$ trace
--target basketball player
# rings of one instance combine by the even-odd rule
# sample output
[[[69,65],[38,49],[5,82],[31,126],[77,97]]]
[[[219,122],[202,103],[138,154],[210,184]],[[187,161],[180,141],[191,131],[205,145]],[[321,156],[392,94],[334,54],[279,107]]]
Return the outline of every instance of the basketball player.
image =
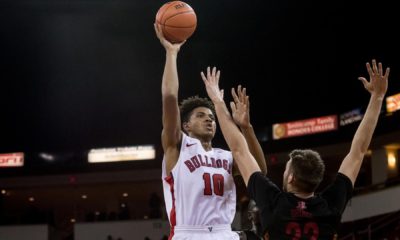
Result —
[[[261,221],[265,239],[279,240],[292,239],[327,239],[331,240],[337,238],[337,229],[346,204],[351,197],[354,184],[370,142],[378,120],[383,100],[387,90],[388,80],[390,69],[383,71],[382,64],[372,60],[372,67],[369,62],[366,65],[369,76],[369,81],[363,77],[359,78],[370,95],[369,103],[364,116],[353,138],[350,150],[340,166],[337,176],[333,183],[320,194],[314,192],[323,178],[325,166],[318,153],[311,150],[294,150],[290,154],[283,177],[283,191],[270,181],[260,170],[249,150],[245,140],[233,121],[223,99],[223,90],[220,90],[218,85],[220,74],[214,67],[212,71],[208,67],[206,75],[201,73],[208,95],[214,104],[221,129],[227,143],[230,148],[244,180],[247,186],[250,197],[254,199],[261,212]]]
[[[166,59],[162,82],[163,129],[161,138],[164,155],[162,173],[165,203],[171,227],[169,239],[179,240],[184,239],[196,240],[219,239],[223,240],[234,239],[239,239],[239,235],[231,230],[231,226],[236,210],[236,190],[233,177],[233,159],[230,151],[212,147],[212,140],[215,134],[216,126],[214,106],[210,100],[196,96],[183,100],[179,107],[178,102],[178,89],[179,85],[176,60],[182,43],[172,44],[166,40],[155,24],[156,34],[166,51]],[[237,123],[243,125],[244,134],[248,139],[250,146],[258,142],[250,124],[246,125],[247,117],[239,112],[247,108],[240,108],[237,115]],[[238,88],[237,95],[242,96],[246,92]],[[259,168],[266,168],[265,161],[263,158],[264,163]]]

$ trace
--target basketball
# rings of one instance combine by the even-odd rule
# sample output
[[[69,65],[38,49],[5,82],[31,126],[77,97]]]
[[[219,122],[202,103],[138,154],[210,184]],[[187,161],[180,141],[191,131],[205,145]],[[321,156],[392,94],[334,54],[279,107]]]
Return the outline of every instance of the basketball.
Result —
[[[172,43],[179,43],[184,41],[190,37],[194,32],[196,28],[197,24],[197,18],[195,13],[191,6],[184,2],[180,1],[172,1],[164,4],[158,11],[156,15],[156,23],[162,28],[160,28],[165,38]]]

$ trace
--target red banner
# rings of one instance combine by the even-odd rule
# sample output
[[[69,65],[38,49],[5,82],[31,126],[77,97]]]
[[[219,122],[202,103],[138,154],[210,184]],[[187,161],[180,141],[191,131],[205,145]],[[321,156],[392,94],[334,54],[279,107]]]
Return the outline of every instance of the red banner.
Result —
[[[338,122],[337,115],[330,115],[326,116],[291,122],[274,124],[273,127],[273,139],[278,139],[292,137],[307,135],[336,130],[337,130],[338,126]]]
[[[14,153],[0,154],[0,167],[22,167],[24,164],[24,153],[20,152],[18,153]]]

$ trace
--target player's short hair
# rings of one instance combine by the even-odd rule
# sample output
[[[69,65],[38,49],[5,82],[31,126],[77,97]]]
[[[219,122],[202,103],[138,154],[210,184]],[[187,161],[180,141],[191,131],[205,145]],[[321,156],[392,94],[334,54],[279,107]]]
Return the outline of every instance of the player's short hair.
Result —
[[[211,110],[214,116],[216,116],[215,109],[215,108],[212,102],[207,98],[202,98],[198,96],[193,96],[182,100],[182,101],[180,105],[180,110],[181,120],[182,124],[188,122],[192,113],[194,109],[199,107],[203,107],[207,108]]]
[[[292,161],[291,162],[290,171],[293,175],[295,180],[293,184],[298,190],[309,193],[314,192],[317,188],[323,179],[325,170],[325,165],[318,152],[311,150],[308,149],[304,150],[293,150],[289,155]]]

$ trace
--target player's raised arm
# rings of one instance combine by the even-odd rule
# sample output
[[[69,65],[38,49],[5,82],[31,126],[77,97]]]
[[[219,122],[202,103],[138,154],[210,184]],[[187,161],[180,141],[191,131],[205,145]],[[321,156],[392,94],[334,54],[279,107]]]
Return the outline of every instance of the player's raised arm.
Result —
[[[339,172],[350,178],[354,186],[355,181],[359,172],[364,156],[367,151],[371,141],[373,133],[376,127],[384,98],[388,85],[388,80],[390,69],[388,68],[384,71],[381,63],[377,64],[375,60],[372,60],[372,66],[368,63],[366,63],[367,70],[369,74],[369,81],[363,77],[358,78],[362,81],[365,88],[371,95],[367,109],[363,118],[353,138],[350,151],[343,161],[340,167]]]
[[[177,68],[177,58],[180,48],[184,42],[176,44],[172,44],[164,38],[162,32],[157,24],[154,24],[156,34],[166,51],[166,58],[161,88],[162,94],[162,122],[163,126],[162,135],[162,144],[165,155],[167,176],[173,167],[174,167],[179,155],[178,145],[182,136],[181,129],[181,123],[178,102],[178,94],[179,84]]]
[[[221,130],[226,141],[230,149],[245,182],[246,186],[251,175],[251,174],[257,171],[260,171],[260,168],[254,158],[251,154],[248,147],[246,140],[233,120],[227,107],[223,99],[224,91],[219,89],[219,85],[220,71],[214,67],[211,71],[209,66],[207,69],[207,73],[205,75],[202,71],[201,74],[203,80],[209,97],[212,101],[214,103],[217,116]]]
[[[256,160],[261,170],[265,174],[267,174],[267,167],[264,153],[262,148],[257,138],[254,130],[252,125],[250,121],[250,104],[249,97],[246,92],[246,88],[244,88],[240,85],[238,85],[236,92],[234,88],[231,89],[231,93],[233,98],[233,100],[230,104],[233,118],[235,123],[239,126],[241,131],[245,138],[249,147],[251,153]]]

